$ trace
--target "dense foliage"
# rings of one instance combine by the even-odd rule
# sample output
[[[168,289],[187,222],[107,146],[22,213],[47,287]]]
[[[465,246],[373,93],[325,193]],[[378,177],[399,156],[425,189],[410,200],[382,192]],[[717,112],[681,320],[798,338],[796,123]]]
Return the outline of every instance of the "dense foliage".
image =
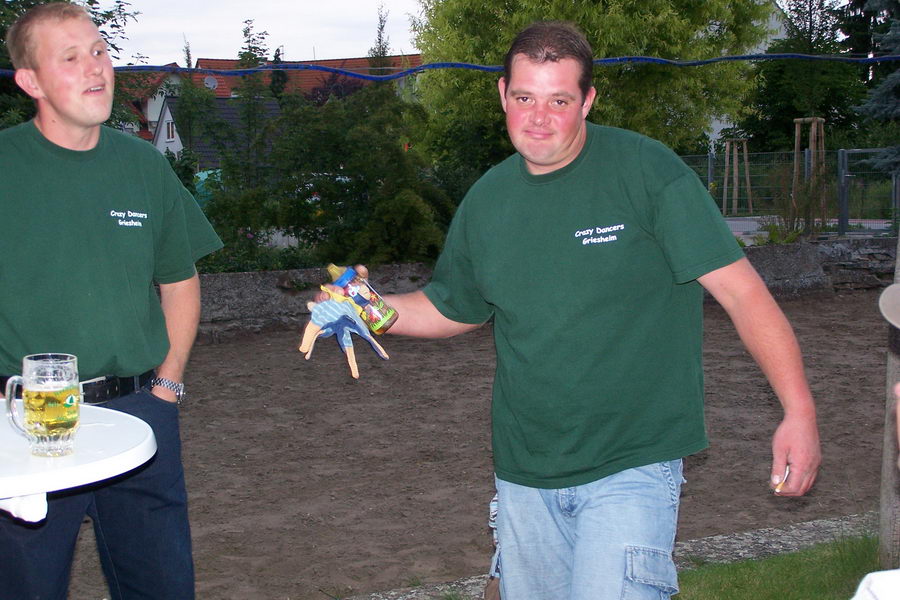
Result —
[[[419,104],[401,98],[394,84],[373,84],[347,96],[309,99],[282,90],[277,103],[259,73],[245,76],[237,91],[239,123],[236,127],[201,127],[215,136],[222,165],[216,177],[208,181],[213,195],[205,210],[231,251],[243,254],[269,253],[260,246],[274,231],[292,236],[311,261],[383,263],[406,260],[429,260],[437,257],[453,208],[443,193],[428,180],[426,160],[411,142],[423,126],[424,112]],[[240,56],[242,66],[253,66],[266,60],[266,32],[256,33],[250,20],[244,28],[245,44]],[[384,17],[380,17],[379,34],[369,56],[371,68],[378,68],[388,54],[387,39],[383,36]]]
[[[792,149],[794,145],[794,118],[815,116],[826,119],[826,145],[831,148],[845,146],[868,147],[882,145],[885,141],[883,127],[875,126],[857,110],[878,75],[883,75],[886,64],[872,67],[840,62],[807,60],[799,59],[762,61],[756,66],[755,88],[749,97],[750,112],[738,123],[739,134],[751,138],[754,148],[770,151]],[[838,0],[783,0],[786,35],[771,44],[767,52],[815,55],[850,55],[858,57],[881,52],[878,33],[886,24],[886,12],[869,9],[858,1],[846,3]]]
[[[900,64],[895,62],[893,71],[888,74],[871,91],[866,101],[860,108],[862,113],[881,125],[889,133],[891,146],[876,158],[876,168],[900,174],[900,146],[897,142],[900,138]],[[896,0],[870,0],[865,8],[872,10],[880,10],[890,15],[889,27],[886,33],[879,35],[877,39],[882,50],[886,53],[900,54],[900,3]]]
[[[420,0],[424,12],[413,28],[425,62],[457,61],[486,65],[501,65],[505,52],[516,33],[534,20],[553,19],[573,21],[584,31],[597,57],[648,56],[688,60],[743,53],[763,41],[771,5],[753,0],[610,0],[602,2],[573,2],[569,0],[507,0],[503,2],[484,2],[480,0]],[[593,80],[598,92],[590,118],[596,122],[640,131],[676,147],[695,141],[699,134],[708,130],[712,117],[739,113],[743,94],[748,90],[747,65],[738,61],[695,68],[681,68],[647,64],[627,64],[596,67]],[[469,70],[440,70],[421,75],[421,96],[431,118],[425,141],[435,158],[438,175],[462,189],[489,166],[510,153],[497,96],[496,76]]]

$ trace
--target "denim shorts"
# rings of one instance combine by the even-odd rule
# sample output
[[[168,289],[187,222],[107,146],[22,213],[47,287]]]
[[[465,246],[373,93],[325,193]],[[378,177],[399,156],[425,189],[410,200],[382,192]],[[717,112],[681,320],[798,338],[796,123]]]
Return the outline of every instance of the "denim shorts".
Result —
[[[683,482],[681,459],[629,469],[587,484],[565,489],[542,489],[527,487],[496,479],[499,497],[498,526],[502,598],[508,600],[665,600],[678,592],[676,569],[672,558],[681,486]]]

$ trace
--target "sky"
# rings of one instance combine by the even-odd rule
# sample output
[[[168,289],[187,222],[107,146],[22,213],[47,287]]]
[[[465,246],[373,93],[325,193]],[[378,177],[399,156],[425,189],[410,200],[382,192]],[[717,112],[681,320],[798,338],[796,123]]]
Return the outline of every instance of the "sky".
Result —
[[[119,60],[113,62],[118,66],[135,62],[133,57],[137,52],[146,57],[142,64],[159,65],[175,62],[185,67],[183,48],[187,39],[194,62],[198,58],[237,58],[243,42],[244,20],[254,19],[254,32],[266,32],[270,58],[280,46],[284,60],[296,61],[366,56],[374,43],[377,31],[379,3],[388,13],[385,31],[392,54],[417,53],[410,29],[410,15],[418,16],[420,8],[416,0],[132,0],[130,8],[141,13],[136,22],[130,21],[124,30],[128,39],[119,44],[122,49]]]

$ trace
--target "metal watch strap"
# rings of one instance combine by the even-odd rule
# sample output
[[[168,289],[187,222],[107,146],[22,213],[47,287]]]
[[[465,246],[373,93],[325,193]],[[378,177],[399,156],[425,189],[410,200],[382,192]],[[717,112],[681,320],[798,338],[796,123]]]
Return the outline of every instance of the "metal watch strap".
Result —
[[[184,389],[185,387],[183,383],[178,383],[168,379],[160,377],[157,377],[152,379],[149,383],[151,389],[155,386],[159,386],[174,392],[178,403],[181,403],[185,395]]]

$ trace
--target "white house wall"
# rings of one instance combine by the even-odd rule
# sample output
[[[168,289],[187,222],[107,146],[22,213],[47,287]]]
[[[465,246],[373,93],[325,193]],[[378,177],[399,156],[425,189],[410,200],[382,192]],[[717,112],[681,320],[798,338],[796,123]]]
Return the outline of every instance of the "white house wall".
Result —
[[[174,119],[167,103],[162,103],[159,114],[158,125],[154,133],[153,144],[161,154],[168,150],[176,154],[183,149],[183,145],[174,125]],[[167,135],[170,131],[172,133],[171,137]]]
[[[172,95],[172,89],[180,85],[181,81],[181,77],[175,73],[169,73],[156,94],[148,99],[146,104],[145,115],[150,133],[155,134],[157,124],[157,120],[153,120],[159,115],[167,95]]]

